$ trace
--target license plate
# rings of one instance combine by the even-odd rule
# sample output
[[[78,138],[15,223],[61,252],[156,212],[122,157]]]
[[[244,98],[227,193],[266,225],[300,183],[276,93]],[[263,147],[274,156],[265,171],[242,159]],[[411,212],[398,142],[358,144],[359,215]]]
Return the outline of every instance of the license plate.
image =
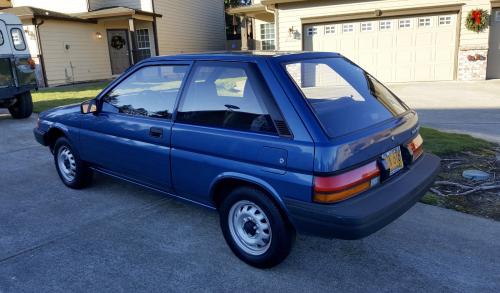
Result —
[[[387,163],[385,165],[388,169],[390,177],[391,176],[401,170],[404,166],[400,148],[399,146],[387,152],[382,155],[382,159]]]

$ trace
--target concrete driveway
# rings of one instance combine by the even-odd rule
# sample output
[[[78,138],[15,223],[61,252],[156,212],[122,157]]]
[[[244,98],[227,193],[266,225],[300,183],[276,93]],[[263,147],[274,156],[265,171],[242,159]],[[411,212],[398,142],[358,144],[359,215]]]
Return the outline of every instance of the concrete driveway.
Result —
[[[435,207],[418,204],[402,217],[374,235],[359,241],[329,240],[299,236],[292,254],[282,265],[270,270],[260,270],[247,266],[236,258],[227,247],[219,230],[217,215],[213,212],[122,182],[103,176],[96,176],[92,188],[80,191],[70,190],[60,182],[48,150],[36,144],[30,132],[36,120],[13,121],[6,115],[0,115],[0,292],[123,292],[128,291],[165,292],[175,291],[256,292],[369,292],[378,291],[407,292],[498,292],[500,285],[500,223]]]
[[[500,80],[487,80],[489,81],[466,82],[453,81],[449,82],[432,82],[410,83],[389,84],[390,88],[402,99],[410,106],[418,111],[422,124],[428,126],[446,131],[467,133],[471,135],[500,143]]]

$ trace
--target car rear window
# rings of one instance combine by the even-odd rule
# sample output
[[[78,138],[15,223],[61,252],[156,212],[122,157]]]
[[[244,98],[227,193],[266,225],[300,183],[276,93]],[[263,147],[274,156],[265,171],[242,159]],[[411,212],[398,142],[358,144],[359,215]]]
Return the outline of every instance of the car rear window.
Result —
[[[331,58],[309,59],[295,61],[285,64],[286,71],[300,89],[305,97],[325,130],[330,137],[338,137],[370,126],[392,118],[405,112],[409,109],[393,94],[387,88],[366,72],[345,58],[335,57]]]

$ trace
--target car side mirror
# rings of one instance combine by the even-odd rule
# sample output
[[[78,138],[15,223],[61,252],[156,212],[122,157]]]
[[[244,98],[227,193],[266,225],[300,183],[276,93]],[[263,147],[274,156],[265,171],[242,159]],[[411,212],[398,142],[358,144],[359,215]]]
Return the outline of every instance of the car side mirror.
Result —
[[[97,100],[95,99],[91,99],[93,100],[84,101],[86,102],[81,103],[80,107],[82,115],[83,114],[96,113],[97,111]]]

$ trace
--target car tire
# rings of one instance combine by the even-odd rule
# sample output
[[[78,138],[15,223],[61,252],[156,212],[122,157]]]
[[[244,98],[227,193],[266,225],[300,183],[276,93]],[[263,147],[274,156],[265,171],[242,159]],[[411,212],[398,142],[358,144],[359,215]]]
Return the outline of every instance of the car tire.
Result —
[[[280,210],[272,200],[264,193],[256,188],[248,187],[241,187],[234,190],[224,199],[219,208],[220,219],[220,223],[224,238],[235,255],[243,261],[252,266],[260,268],[269,268],[280,264],[290,253],[295,237],[295,231],[287,219],[282,214]]]
[[[33,110],[33,106],[32,97],[30,92],[23,92],[25,93],[18,94],[16,97],[16,102],[11,106],[8,109],[11,115],[14,119],[23,119],[27,118],[31,116]]]
[[[83,162],[79,158],[77,154],[67,138],[63,137],[59,137],[55,143],[53,149],[55,165],[58,173],[61,179],[65,185],[73,189],[81,189],[90,185],[93,177],[93,171]]]

